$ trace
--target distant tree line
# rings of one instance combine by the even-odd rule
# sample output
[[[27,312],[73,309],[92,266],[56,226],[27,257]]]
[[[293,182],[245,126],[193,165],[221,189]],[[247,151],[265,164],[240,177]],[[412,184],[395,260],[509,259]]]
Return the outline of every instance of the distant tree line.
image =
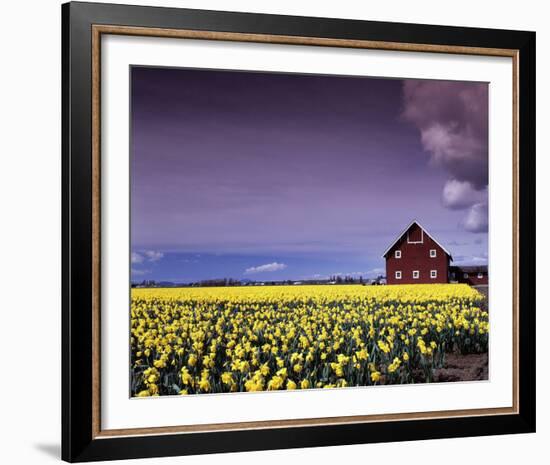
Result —
[[[334,282],[338,284],[363,284],[364,282],[362,275],[357,278],[356,278],[352,276],[347,276],[335,275],[329,277],[329,281]]]
[[[333,275],[326,278],[300,280],[276,280],[271,281],[267,280],[261,281],[243,280],[239,280],[231,278],[224,278],[210,279],[187,283],[178,283],[166,281],[144,280],[140,282],[132,282],[131,287],[149,288],[153,287],[216,287],[239,286],[252,286],[265,285],[269,286],[286,285],[319,285],[342,284],[381,284],[385,278],[381,275],[374,279],[365,279],[361,276],[356,277],[349,275]]]
[[[191,286],[205,287],[209,287],[232,286],[241,286],[241,281],[230,278],[223,278],[221,279],[216,279],[202,280],[197,283],[192,283]]]

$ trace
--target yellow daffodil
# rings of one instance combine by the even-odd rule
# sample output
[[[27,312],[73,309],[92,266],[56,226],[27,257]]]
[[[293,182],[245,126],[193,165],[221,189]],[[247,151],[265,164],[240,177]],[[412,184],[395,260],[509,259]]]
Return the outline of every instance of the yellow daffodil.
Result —
[[[243,286],[219,288],[167,288],[131,289],[131,359],[132,395],[142,397],[163,395],[223,392],[344,387],[379,383],[418,382],[418,372],[427,377],[443,364],[445,351],[454,350],[477,353],[488,351],[489,317],[483,296],[470,286],[457,284],[364,286],[354,285],[314,286]]]

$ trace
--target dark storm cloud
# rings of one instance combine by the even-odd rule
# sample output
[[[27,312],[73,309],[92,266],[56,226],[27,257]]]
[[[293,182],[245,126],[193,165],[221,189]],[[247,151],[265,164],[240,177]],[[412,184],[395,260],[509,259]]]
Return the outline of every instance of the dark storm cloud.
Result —
[[[482,189],[488,184],[488,85],[481,83],[461,83],[445,81],[429,81],[407,80],[403,84],[404,98],[404,118],[417,126],[420,131],[423,146],[430,154],[434,162],[443,165],[454,180],[470,182],[476,189]]]
[[[445,81],[427,81],[407,80],[403,84],[404,102],[403,118],[412,123],[419,129],[423,147],[430,154],[432,162],[443,167],[450,174],[442,193],[442,200],[445,207],[453,209],[469,209],[463,223],[465,229],[472,232],[487,231],[488,141],[488,85],[481,83],[461,83]]]

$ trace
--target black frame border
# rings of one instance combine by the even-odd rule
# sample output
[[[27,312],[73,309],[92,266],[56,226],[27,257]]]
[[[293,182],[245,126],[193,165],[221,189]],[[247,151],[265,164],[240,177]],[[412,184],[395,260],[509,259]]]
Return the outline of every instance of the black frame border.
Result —
[[[62,365],[62,459],[71,462],[307,447],[535,432],[535,168],[535,32],[287,16],[169,8],[72,2],[62,5]],[[519,231],[519,337],[519,414],[331,425],[121,437],[94,438],[92,426],[92,98],[92,28],[93,24],[277,35],[505,49],[519,50]]]

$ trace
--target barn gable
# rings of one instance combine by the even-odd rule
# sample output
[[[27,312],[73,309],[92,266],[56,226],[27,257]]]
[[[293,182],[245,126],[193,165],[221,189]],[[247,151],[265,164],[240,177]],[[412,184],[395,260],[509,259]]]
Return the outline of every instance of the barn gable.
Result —
[[[413,220],[397,237],[384,252],[382,256],[385,259],[395,246],[403,241],[405,241],[410,244],[419,244],[424,242],[424,234],[428,237],[445,252],[451,261],[453,260],[452,256],[449,251],[432,236],[428,233],[426,229],[415,220]]]

